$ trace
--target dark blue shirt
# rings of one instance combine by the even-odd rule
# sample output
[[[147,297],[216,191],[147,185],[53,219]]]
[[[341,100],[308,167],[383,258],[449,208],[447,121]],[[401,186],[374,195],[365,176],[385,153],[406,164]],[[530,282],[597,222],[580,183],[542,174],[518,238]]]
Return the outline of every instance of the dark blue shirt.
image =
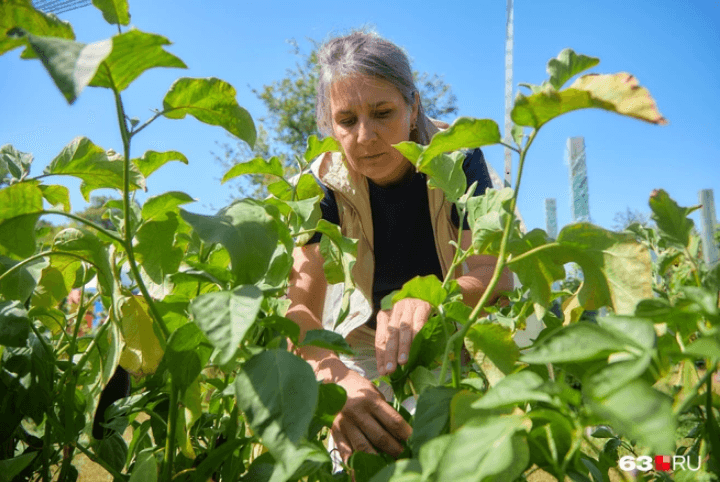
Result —
[[[403,284],[416,276],[423,276],[433,274],[442,280],[442,272],[436,249],[429,209],[426,174],[416,172],[413,176],[396,185],[385,187],[378,186],[368,179],[369,191],[373,221],[375,268],[372,297],[374,314],[379,311],[382,298],[393,291],[401,288]],[[481,149],[476,149],[468,153],[463,163],[463,167],[467,180],[467,187],[478,181],[474,195],[484,194],[487,187],[493,187]],[[340,224],[337,204],[333,191],[318,181],[324,192],[324,197],[320,203],[323,219],[338,225]],[[456,228],[459,224],[458,213],[453,205],[452,212],[452,221]],[[321,233],[316,233],[307,244],[320,242]],[[375,316],[367,323],[371,328],[375,328]],[[468,229],[467,220],[464,220],[464,229]]]

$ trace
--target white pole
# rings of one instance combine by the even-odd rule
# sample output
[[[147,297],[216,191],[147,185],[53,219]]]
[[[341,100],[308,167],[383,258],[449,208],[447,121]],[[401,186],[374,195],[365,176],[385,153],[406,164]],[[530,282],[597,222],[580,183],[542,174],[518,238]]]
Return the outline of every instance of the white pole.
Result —
[[[714,204],[713,189],[704,189],[699,192],[699,201],[702,206],[701,210],[702,230],[702,249],[707,266],[711,269],[718,261],[718,247],[715,241],[714,236],[717,223]]]
[[[512,143],[511,136],[512,121],[510,116],[512,107],[512,92],[513,82],[512,78],[513,72],[513,0],[507,0],[506,46],[505,51],[505,115],[504,138],[505,143],[509,145]],[[505,146],[505,166],[504,187],[510,187],[512,181],[511,177],[512,163],[511,150]]]

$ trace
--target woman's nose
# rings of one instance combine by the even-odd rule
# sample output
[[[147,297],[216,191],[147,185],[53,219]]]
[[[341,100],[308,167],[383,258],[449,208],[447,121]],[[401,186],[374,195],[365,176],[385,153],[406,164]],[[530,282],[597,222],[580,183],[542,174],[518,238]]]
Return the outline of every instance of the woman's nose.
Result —
[[[358,142],[360,143],[367,142],[372,140],[377,136],[374,123],[369,118],[364,120],[360,120],[358,124]]]

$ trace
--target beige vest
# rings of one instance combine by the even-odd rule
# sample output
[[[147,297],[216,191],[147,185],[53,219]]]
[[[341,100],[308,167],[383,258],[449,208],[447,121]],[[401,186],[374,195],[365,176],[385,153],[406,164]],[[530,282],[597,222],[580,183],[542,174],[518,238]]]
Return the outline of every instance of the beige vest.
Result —
[[[311,165],[311,170],[320,181],[334,192],[337,203],[341,229],[344,236],[358,240],[357,260],[352,271],[353,279],[362,296],[355,295],[351,299],[350,315],[338,328],[333,327],[335,316],[340,307],[337,303],[338,288],[328,290],[323,319],[323,327],[337,332],[344,336],[367,321],[372,312],[372,292],[374,276],[374,242],[373,223],[367,178],[351,169],[344,161],[341,152],[327,152],[317,158]],[[458,232],[451,220],[451,204],[440,189],[432,189],[428,188],[429,209],[435,240],[435,245],[443,275],[446,275],[455,254],[455,248],[450,244],[450,240],[457,241]],[[455,276],[460,276],[462,268],[457,268]]]

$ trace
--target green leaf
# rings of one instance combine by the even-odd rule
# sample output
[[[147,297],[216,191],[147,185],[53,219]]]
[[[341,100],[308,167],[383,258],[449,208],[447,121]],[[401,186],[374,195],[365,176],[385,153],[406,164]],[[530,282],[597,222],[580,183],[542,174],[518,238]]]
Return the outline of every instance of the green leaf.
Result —
[[[472,408],[479,409],[493,409],[530,401],[538,401],[547,403],[551,403],[552,399],[548,393],[541,389],[545,381],[537,374],[528,370],[523,371],[509,375],[501,380],[482,397],[472,404]]]
[[[35,252],[35,225],[39,216],[38,212],[43,210],[42,191],[35,183],[18,183],[0,190],[0,255],[22,258],[27,258]]]
[[[503,232],[507,218],[510,214],[510,204],[514,191],[508,187],[501,190],[489,189],[483,195],[471,197],[467,202],[468,223],[471,228],[473,239],[473,246],[477,254],[498,254]],[[513,226],[514,233],[510,234],[512,240],[520,232]]]
[[[340,145],[333,137],[327,137],[321,141],[319,141],[316,135],[310,135],[307,141],[307,148],[304,154],[305,161],[310,162],[325,152],[338,151],[343,151]]]
[[[209,451],[207,457],[196,467],[194,475],[193,482],[206,482],[218,468],[227,458],[232,456],[233,452],[245,443],[245,439],[239,438],[233,440],[229,440]]]
[[[465,346],[466,346],[478,365],[482,366],[485,358],[489,358],[492,363],[506,375],[513,371],[520,355],[519,348],[513,339],[511,329],[498,324],[491,323],[489,324],[476,324],[471,327],[465,338]]]
[[[398,150],[401,154],[411,162],[416,165],[417,165],[418,160],[424,151],[425,147],[411,141],[405,141],[393,145],[394,148]]]
[[[132,162],[137,168],[140,173],[146,178],[166,163],[172,161],[178,161],[187,165],[188,163],[186,156],[179,152],[175,151],[158,152],[150,150],[145,152],[141,158],[133,159]]]
[[[175,234],[179,225],[176,213],[168,212],[165,220],[145,222],[138,230],[135,236],[135,254],[140,265],[141,275],[154,285],[151,290],[156,298],[163,299],[166,292],[171,290],[166,287],[166,277],[178,271],[183,257],[183,250],[174,244]]]
[[[448,431],[450,419],[450,404],[452,399],[458,390],[447,387],[433,387],[426,390],[418,397],[413,427],[413,432],[408,442],[414,453],[418,453],[422,446],[431,440]]]
[[[422,468],[417,459],[400,459],[383,468],[373,476],[370,482],[420,482],[421,478]]]
[[[173,83],[163,101],[163,116],[172,119],[182,119],[188,114],[207,124],[221,126],[235,136],[245,141],[252,147],[256,139],[256,132],[254,124],[248,112],[237,104],[235,89],[228,83],[216,78],[195,79],[189,78],[180,78]]]
[[[21,347],[25,347],[30,331],[30,321],[27,316],[27,312],[19,301],[14,300],[12,301],[0,301],[0,345],[6,346]]]
[[[178,206],[185,204],[191,203],[196,201],[192,197],[185,193],[177,191],[172,191],[148,198],[145,202],[142,208],[142,217],[145,222],[154,221],[162,221],[168,219],[168,213],[179,213]]]
[[[107,249],[100,239],[90,231],[82,229],[68,228],[57,234],[55,238],[53,248],[54,250],[69,251],[73,252],[86,258],[93,262],[97,271],[98,285],[103,296],[112,296],[114,283],[114,276],[110,263]]]
[[[93,0],[92,3],[96,7],[102,12],[103,17],[109,24],[128,25],[130,20],[129,10],[127,0]]]
[[[615,362],[585,376],[582,380],[582,387],[584,395],[597,399],[603,399],[633,380],[643,375],[650,365],[652,358],[651,353],[645,353],[639,357]]]
[[[268,186],[268,191],[275,196],[283,201],[301,200],[324,195],[322,189],[318,184],[313,175],[309,173],[305,173],[298,179],[296,184],[289,184],[286,180],[282,179],[273,183]]]
[[[30,452],[11,458],[0,461],[0,476],[3,482],[10,482],[11,481],[24,470],[25,470],[40,452]]]
[[[534,364],[573,362],[603,359],[608,357],[613,352],[623,351],[626,345],[613,334],[595,324],[584,322],[580,322],[562,328],[541,339],[527,352],[520,356],[520,360],[527,363]]]
[[[108,39],[88,44],[81,43],[60,38],[38,36],[16,29],[14,34],[26,37],[27,41],[41,61],[58,88],[70,105],[74,102],[83,90],[91,81],[102,63],[110,54],[112,50],[112,40]]]
[[[335,351],[336,352],[351,355],[355,355],[355,353],[347,342],[344,337],[337,333],[327,330],[318,329],[316,330],[308,330],[305,335],[304,340],[297,345],[300,346],[315,346]]]
[[[173,332],[168,340],[165,355],[166,364],[172,376],[173,381],[180,390],[184,390],[192,384],[205,367],[212,353],[212,347],[195,323],[187,323]]]
[[[720,343],[716,337],[706,336],[698,339],[686,347],[685,352],[687,354],[697,358],[707,358],[716,362],[720,360]]]
[[[332,383],[319,383],[318,388],[318,393],[319,397],[316,411],[313,417],[313,425],[318,425],[326,427],[331,427],[337,414],[341,411],[347,399],[347,395],[345,389],[339,385]],[[313,432],[311,424],[309,439],[312,439],[317,434]]]
[[[347,463],[352,470],[354,482],[369,482],[378,472],[388,465],[388,461],[383,456],[376,454],[372,454],[360,451],[356,451],[351,456]]]
[[[43,198],[49,202],[53,208],[59,209],[66,213],[71,211],[69,192],[67,187],[59,185],[38,185],[42,192]]]
[[[17,300],[24,304],[27,299],[32,295],[35,288],[42,275],[42,270],[46,268],[49,264],[48,260],[44,259],[38,259],[7,275],[0,282],[0,295],[7,300]],[[0,276],[19,262],[6,257],[0,256]]]
[[[232,291],[223,291],[203,294],[192,300],[190,310],[196,323],[210,341],[221,353],[219,360],[219,364],[225,364],[233,358],[245,335],[254,323],[262,302],[263,294],[258,288],[252,285],[244,285],[236,288]]]
[[[428,183],[430,187],[442,189],[449,201],[455,202],[464,194],[467,187],[467,180],[462,167],[466,155],[462,152],[454,152],[451,154],[440,154],[419,166],[418,170],[429,176]]]
[[[430,143],[424,150],[418,162],[421,169],[435,157],[445,152],[450,152],[462,149],[474,149],[482,146],[495,144],[501,141],[501,137],[498,125],[495,121],[488,119],[476,119],[468,117],[460,117],[454,121],[449,128],[439,132],[433,136]]]
[[[290,339],[292,343],[297,344],[300,333],[300,328],[295,322],[287,318],[277,315],[272,315],[259,319],[258,322],[263,326],[273,330]]]
[[[333,284],[342,282],[346,283],[346,290],[354,286],[354,282],[351,275],[356,259],[357,249],[357,241],[343,236],[339,226],[322,219],[318,222],[317,230],[323,234],[320,244],[320,250],[324,260],[323,267],[328,284]]]
[[[124,185],[123,179],[124,163],[120,156],[113,156],[84,137],[75,137],[50,163],[43,172],[47,175],[67,175],[79,178],[83,181],[80,188],[84,198],[89,201],[89,196],[92,191],[102,188],[110,188],[122,190]],[[143,176],[134,169],[130,169],[130,181],[131,189],[144,188],[145,184]]]
[[[121,327],[125,345],[120,356],[119,364],[130,373],[139,378],[155,373],[163,356],[163,350],[153,328],[154,321],[149,314],[149,309],[144,299],[139,296],[131,296],[123,300],[120,308],[122,316]]]
[[[524,135],[524,130],[522,126],[520,126],[513,124],[512,128],[511,129],[511,135],[515,143],[519,148],[520,146],[521,148]]]
[[[75,37],[72,27],[69,22],[61,20],[54,14],[47,14],[35,9],[31,0],[6,0],[0,3],[0,55],[5,53],[19,46],[25,45],[25,41],[15,36],[10,36],[6,33],[13,28],[18,27],[34,35],[74,39]],[[31,58],[35,56],[29,47],[22,55],[23,58]]]
[[[533,256],[523,259],[515,263],[511,268],[517,275],[522,285],[530,290],[530,297],[533,302],[535,313],[538,319],[542,319],[552,300],[552,286],[555,281],[564,279],[566,275],[562,260],[557,259],[554,250],[536,252]],[[538,247],[548,244],[547,234],[542,229],[534,229],[519,239],[513,240],[509,243],[509,248],[514,257],[518,256]]]
[[[681,249],[688,247],[690,240],[690,236],[694,226],[694,221],[688,217],[691,212],[695,211],[698,207],[681,207],[670,197],[666,191],[661,190],[654,190],[650,196],[649,203],[652,213],[651,217],[657,226],[661,239],[665,240],[669,245],[677,247]]]
[[[164,45],[171,44],[165,37],[155,34],[142,32],[134,28],[112,38],[112,51],[92,79],[90,85],[95,87],[114,88],[119,92],[123,91],[138,77],[145,71],[155,67],[187,68],[183,61],[163,49]]]
[[[514,480],[523,473],[529,461],[529,451],[525,435],[518,433],[524,429],[524,419],[516,416],[496,417],[483,420],[477,419],[466,424],[453,434],[437,466],[436,480],[449,481],[493,481],[500,482]]]
[[[32,304],[39,307],[50,308],[58,307],[66,298],[76,284],[78,271],[81,267],[81,261],[74,257],[56,255],[48,258],[42,273],[42,275],[33,294]]]
[[[32,154],[18,151],[11,144],[7,144],[0,147],[0,173],[4,167],[16,180],[22,180],[29,174],[30,166],[33,160]]]
[[[550,76],[549,82],[555,89],[560,90],[566,82],[579,73],[584,71],[597,65],[601,61],[597,58],[575,53],[572,49],[566,48],[555,58],[550,60],[547,65],[547,71]]]
[[[245,363],[235,379],[235,388],[238,405],[246,416],[248,423],[277,460],[282,460],[285,450],[292,450],[307,432],[318,402],[318,385],[312,368],[302,359],[284,350],[276,349],[264,351],[253,357]]]
[[[642,380],[634,380],[615,391],[610,396],[599,402],[589,401],[589,405],[593,412],[609,422],[615,431],[639,442],[655,453],[673,453],[675,446],[675,421],[672,410],[672,399],[668,396],[655,390],[646,382]]]
[[[617,233],[600,228],[587,223],[577,223],[565,227],[558,236],[557,241],[560,245],[556,252],[556,258],[560,263],[576,262],[582,268],[584,280],[578,295],[579,302],[586,309],[596,309],[611,304],[616,314],[632,314],[640,300],[652,297],[652,265],[648,249],[630,234]]]
[[[617,74],[589,74],[579,78],[567,89],[558,92],[552,87],[544,89],[527,97],[520,93],[517,95],[511,115],[512,119],[516,124],[537,129],[550,120],[571,111],[586,108],[598,108],[664,126],[667,122],[658,111],[655,103],[647,89],[640,87],[634,77],[626,73]]]
[[[228,252],[230,256],[233,274],[237,284],[253,284],[263,278],[275,251],[279,238],[279,234],[275,219],[269,215],[262,205],[251,200],[243,200],[223,209],[215,216],[210,216],[194,214],[181,210],[181,217],[193,227],[203,241],[210,243],[221,243]]]
[[[99,441],[96,448],[96,455],[107,463],[113,468],[118,471],[121,472],[125,464],[125,460],[127,456],[128,450],[126,442],[118,432],[113,432],[112,435]]]
[[[429,275],[425,276],[417,276],[404,284],[400,290],[394,292],[389,296],[383,299],[382,310],[392,309],[392,305],[406,298],[414,298],[426,301],[436,308],[440,306],[446,300],[447,292],[442,286],[442,282],[434,275]]]
[[[439,356],[444,352],[444,348],[447,340],[445,329],[443,327],[443,320],[438,316],[433,316],[423,326],[412,341],[407,363],[405,367],[408,372],[412,372],[417,366],[431,367]]]
[[[234,165],[231,169],[226,172],[221,181],[221,184],[239,176],[247,174],[267,174],[282,177],[284,173],[284,169],[280,160],[277,156],[273,156],[269,161],[265,161],[262,157],[257,157],[249,161]]]
[[[149,448],[144,450],[143,450],[137,455],[134,467],[129,479],[129,482],[157,482],[158,473],[157,462],[155,457],[153,448]]]

